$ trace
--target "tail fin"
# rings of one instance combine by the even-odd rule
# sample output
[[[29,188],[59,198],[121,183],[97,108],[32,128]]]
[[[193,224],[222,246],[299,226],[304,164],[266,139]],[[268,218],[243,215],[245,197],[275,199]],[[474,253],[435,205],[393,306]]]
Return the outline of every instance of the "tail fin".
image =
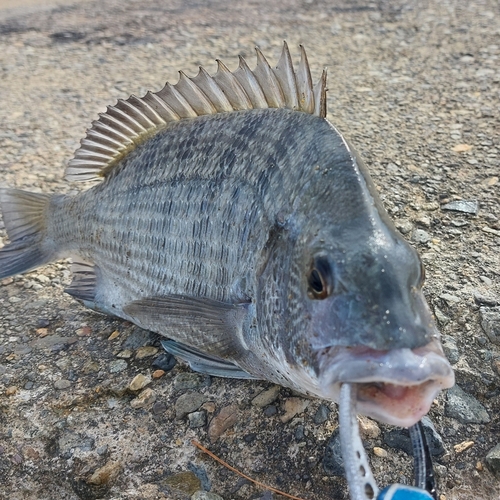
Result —
[[[0,189],[0,208],[8,236],[11,242],[0,249],[0,279],[24,272],[54,260],[56,254],[54,244],[47,239],[47,209],[50,203],[51,195],[32,193],[14,189]]]

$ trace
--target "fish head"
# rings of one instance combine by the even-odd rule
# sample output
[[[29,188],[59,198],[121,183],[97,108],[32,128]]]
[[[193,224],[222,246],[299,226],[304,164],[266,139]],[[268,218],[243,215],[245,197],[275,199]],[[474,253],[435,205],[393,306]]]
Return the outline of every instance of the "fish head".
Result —
[[[453,372],[443,353],[437,328],[422,291],[424,275],[423,267],[415,250],[389,226],[381,223],[377,229],[364,232],[361,225],[354,231],[348,231],[333,238],[322,237],[312,245],[313,251],[305,258],[304,287],[309,320],[310,371],[314,371],[317,394],[325,398],[337,400],[341,383],[359,384],[357,407],[359,412],[390,424],[409,427],[427,413],[433,400],[441,389],[451,387],[454,382]]]
[[[440,343],[440,335],[422,291],[424,270],[418,254],[397,231],[383,207],[368,176],[360,167],[360,177],[364,183],[364,192],[357,193],[356,202],[348,189],[330,193],[330,205],[321,206],[317,196],[308,197],[316,206],[308,206],[302,211],[308,215],[300,225],[292,266],[300,276],[290,285],[287,298],[292,317],[285,326],[286,332],[288,372],[296,388],[302,384],[304,391],[329,400],[338,400],[341,383],[358,384],[358,412],[386,423],[407,427],[412,425],[428,412],[433,401],[440,390],[454,386],[454,374]]]

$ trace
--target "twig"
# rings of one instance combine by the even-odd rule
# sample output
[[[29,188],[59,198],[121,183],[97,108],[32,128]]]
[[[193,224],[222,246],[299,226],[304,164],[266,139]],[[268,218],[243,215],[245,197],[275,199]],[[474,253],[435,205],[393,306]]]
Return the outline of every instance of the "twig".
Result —
[[[202,451],[221,464],[225,467],[244,478],[253,483],[263,488],[271,491],[280,495],[284,496],[293,500],[303,500],[302,498],[298,497],[288,494],[270,486],[268,486],[252,478],[241,472],[227,463],[217,456],[212,452],[203,446],[195,440],[192,440],[191,443]]]

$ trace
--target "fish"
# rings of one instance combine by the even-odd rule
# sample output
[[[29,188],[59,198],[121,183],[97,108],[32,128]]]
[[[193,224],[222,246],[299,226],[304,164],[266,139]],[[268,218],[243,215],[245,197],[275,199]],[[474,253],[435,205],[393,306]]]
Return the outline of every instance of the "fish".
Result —
[[[212,75],[201,66],[197,75],[189,78],[182,70],[175,86],[167,82],[160,91],[119,100],[92,123],[66,170],[67,181],[94,181],[93,186],[76,194],[31,193],[6,187],[0,188],[0,207],[9,242],[0,249],[0,279],[22,273],[62,258],[72,258],[72,281],[65,291],[91,309],[129,321],[164,337],[163,348],[188,363],[193,370],[221,377],[267,380],[312,397],[338,401],[341,384],[355,385],[358,412],[390,424],[410,427],[428,412],[435,395],[454,384],[454,374],[440,343],[440,335],[422,291],[424,271],[417,253],[396,230],[359,155],[327,118],[326,68],[314,85],[305,49],[300,45],[300,62],[295,67],[286,41],[276,67],[272,67],[258,48],[256,67],[252,70],[241,56],[235,72],[217,59],[217,71]]]

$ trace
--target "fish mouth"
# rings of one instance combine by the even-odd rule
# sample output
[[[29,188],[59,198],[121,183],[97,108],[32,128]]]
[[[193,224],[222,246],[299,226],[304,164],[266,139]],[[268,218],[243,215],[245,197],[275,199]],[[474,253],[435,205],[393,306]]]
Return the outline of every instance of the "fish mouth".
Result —
[[[389,351],[379,351],[365,347],[343,348],[333,348],[320,362],[326,368],[321,379],[320,389],[335,395],[330,399],[337,399],[341,383],[357,384],[357,411],[382,422],[403,427],[410,427],[420,420],[429,410],[434,399],[440,391],[454,386],[454,373],[442,350],[441,345],[436,339],[425,346],[414,349],[400,348]]]

